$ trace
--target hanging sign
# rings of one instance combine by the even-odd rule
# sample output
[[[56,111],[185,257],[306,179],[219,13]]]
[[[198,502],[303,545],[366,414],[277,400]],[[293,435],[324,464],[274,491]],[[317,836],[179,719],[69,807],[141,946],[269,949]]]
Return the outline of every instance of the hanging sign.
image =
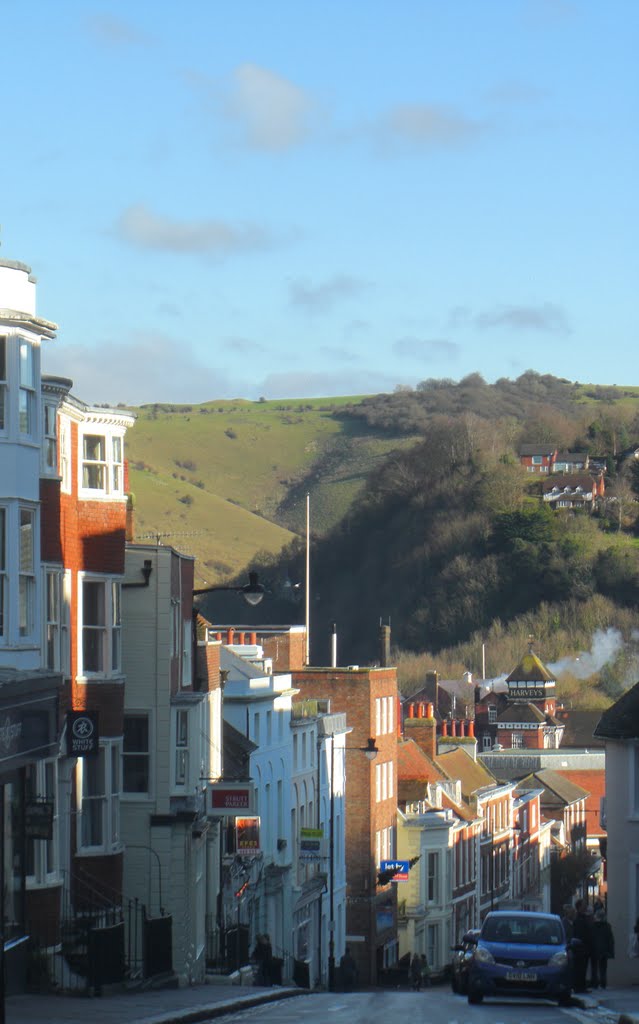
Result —
[[[66,725],[67,747],[67,755],[73,757],[79,757],[94,756],[98,754],[99,744],[98,711],[68,711]]]
[[[240,856],[256,856],[260,851],[260,817],[247,817],[241,818],[237,817],[235,822],[236,826],[236,853]]]

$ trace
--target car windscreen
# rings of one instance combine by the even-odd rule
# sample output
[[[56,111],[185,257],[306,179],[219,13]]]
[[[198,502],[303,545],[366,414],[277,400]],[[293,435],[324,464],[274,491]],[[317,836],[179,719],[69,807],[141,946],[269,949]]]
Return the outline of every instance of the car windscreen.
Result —
[[[551,918],[536,919],[515,915],[487,919],[482,930],[481,938],[490,942],[497,942],[542,945],[560,945],[566,942],[561,923]]]

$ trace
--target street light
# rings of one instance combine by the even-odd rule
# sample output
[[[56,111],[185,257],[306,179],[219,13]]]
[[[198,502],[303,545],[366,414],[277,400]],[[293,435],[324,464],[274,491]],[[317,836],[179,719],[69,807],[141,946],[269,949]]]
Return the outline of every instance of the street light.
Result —
[[[335,948],[334,931],[335,927],[334,916],[334,825],[335,799],[334,774],[334,733],[331,733],[330,776],[330,797],[329,806],[330,810],[329,825],[329,874],[330,878],[329,891],[329,936],[328,969],[328,987],[331,992],[335,990]],[[343,747],[344,751],[359,751],[364,753],[370,762],[374,760],[379,752],[374,738],[368,737],[366,747]]]
[[[241,594],[246,602],[250,605],[255,606],[259,604],[264,596],[265,590],[264,586],[259,582],[257,572],[248,572],[249,582],[242,586],[212,586],[192,591],[194,596],[221,591],[233,592]]]

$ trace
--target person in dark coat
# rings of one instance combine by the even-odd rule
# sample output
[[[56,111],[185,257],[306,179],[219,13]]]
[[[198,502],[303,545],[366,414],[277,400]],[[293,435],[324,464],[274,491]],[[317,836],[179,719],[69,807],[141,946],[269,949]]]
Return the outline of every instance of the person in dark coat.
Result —
[[[604,990],[607,986],[607,963],[609,958],[614,958],[614,936],[610,923],[606,920],[604,910],[600,909],[595,912],[592,928],[592,988],[602,987]]]
[[[350,951],[350,947],[347,946],[344,953],[340,959],[340,974],[342,987],[343,991],[352,991],[355,985],[357,976],[357,969],[355,961]]]
[[[592,954],[592,930],[591,919],[586,911],[586,902],[582,899],[578,899],[575,905],[576,914],[573,925],[573,985],[575,992],[587,992],[586,982],[587,966]]]
[[[414,990],[418,990],[421,988],[422,978],[422,967],[420,958],[418,954],[414,953],[410,963],[409,972],[409,978],[411,986]]]
[[[563,909],[564,912],[561,919],[566,937],[566,943],[569,944],[573,937],[574,925],[574,921],[576,913],[575,908],[570,904],[566,904]]]

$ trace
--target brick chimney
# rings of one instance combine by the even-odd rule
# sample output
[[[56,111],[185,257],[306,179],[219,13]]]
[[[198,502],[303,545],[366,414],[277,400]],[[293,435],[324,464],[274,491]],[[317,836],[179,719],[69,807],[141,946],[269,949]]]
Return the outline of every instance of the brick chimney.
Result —
[[[436,712],[439,708],[439,695],[438,672],[435,670],[431,670],[426,672],[425,679],[426,687],[428,691],[428,695],[432,698]]]
[[[380,624],[379,631],[379,661],[380,667],[389,667],[391,662],[390,655],[391,629],[390,625],[384,625]]]
[[[418,717],[411,717],[410,706],[409,704],[409,716],[404,723],[405,737],[415,741],[428,757],[434,759],[436,755],[436,722],[432,712],[432,704],[417,705],[418,711]]]

